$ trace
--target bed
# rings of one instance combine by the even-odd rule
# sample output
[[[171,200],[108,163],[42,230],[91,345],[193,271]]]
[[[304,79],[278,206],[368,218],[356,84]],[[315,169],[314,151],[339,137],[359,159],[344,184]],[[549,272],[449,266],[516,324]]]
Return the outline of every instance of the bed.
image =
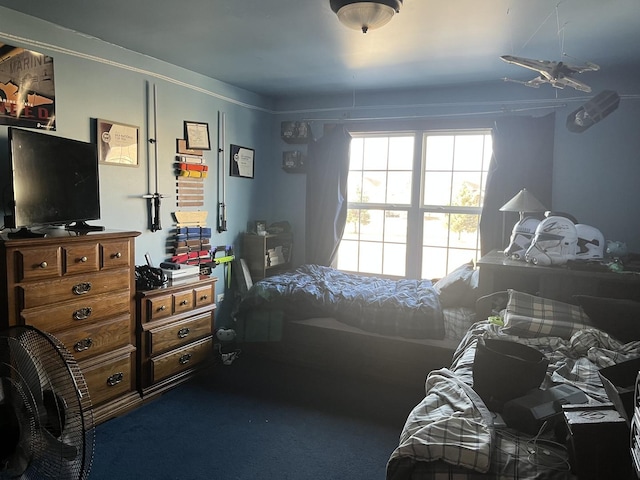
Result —
[[[506,300],[505,308],[497,310],[498,316],[474,323],[456,348],[451,366],[429,372],[425,384],[425,396],[411,411],[401,432],[398,445],[391,455],[387,465],[387,480],[470,479],[575,479],[570,470],[569,453],[554,428],[543,428],[534,434],[512,428],[494,411],[489,410],[481,397],[474,389],[474,370],[478,343],[487,339],[506,340],[531,347],[542,353],[549,362],[540,389],[547,389],[559,385],[571,385],[586,394],[587,403],[603,405],[610,401],[598,373],[599,369],[640,357],[640,329],[637,325],[638,303],[621,300],[579,296],[576,305],[553,301],[511,290],[495,297]],[[610,321],[613,310],[617,313],[616,321]]]
[[[252,311],[260,310],[279,311],[287,321],[317,318],[332,318],[343,324],[368,332],[385,336],[415,339],[449,339],[459,341],[475,319],[475,306],[477,287],[477,272],[471,262],[460,267],[446,277],[434,283],[430,280],[390,279],[346,273],[332,268],[316,265],[303,265],[292,271],[265,278],[255,283],[244,296],[238,307],[236,318],[244,321]]]

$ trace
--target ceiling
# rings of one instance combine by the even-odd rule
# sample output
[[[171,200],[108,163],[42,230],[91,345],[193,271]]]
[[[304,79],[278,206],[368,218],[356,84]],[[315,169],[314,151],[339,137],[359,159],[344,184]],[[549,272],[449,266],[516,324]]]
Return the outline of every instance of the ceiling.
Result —
[[[471,82],[500,81],[504,76],[525,81],[534,78],[534,73],[501,61],[500,55],[509,54],[533,58],[579,63],[589,61],[611,70],[640,69],[640,0],[438,0],[405,0],[402,8],[389,24],[366,34],[343,27],[329,7],[329,0],[145,0],[110,0],[106,2],[71,0],[42,2],[23,0],[0,0],[0,5],[34,16],[64,27],[173,64],[257,93],[275,97],[301,94],[420,88],[446,84],[463,84]],[[588,76],[598,74],[588,71],[581,79],[588,83]]]

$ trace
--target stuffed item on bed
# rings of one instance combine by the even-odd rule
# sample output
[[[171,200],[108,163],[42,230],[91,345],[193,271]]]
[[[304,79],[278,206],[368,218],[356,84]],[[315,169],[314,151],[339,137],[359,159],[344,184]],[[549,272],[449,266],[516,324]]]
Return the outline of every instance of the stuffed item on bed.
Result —
[[[387,467],[387,480],[423,480],[439,478],[476,479],[540,478],[551,479],[574,479],[569,468],[568,454],[561,440],[556,438],[553,429],[544,424],[539,432],[529,434],[509,427],[497,413],[491,412],[473,388],[475,360],[478,342],[496,340],[514,342],[541,352],[548,364],[540,389],[547,390],[555,386],[568,385],[583,391],[589,404],[601,404],[610,402],[598,373],[600,369],[640,357],[640,334],[628,342],[623,342],[606,332],[597,328],[580,307],[509,291],[507,305],[502,314],[505,326],[487,320],[478,322],[471,327],[457,348],[450,368],[429,372],[424,398],[410,413],[401,434],[399,444],[390,457]],[[437,425],[446,425],[453,416],[457,426],[440,430]],[[530,314],[531,325],[527,326],[524,318]],[[569,326],[574,320],[580,328]],[[472,431],[481,432],[477,438]]]

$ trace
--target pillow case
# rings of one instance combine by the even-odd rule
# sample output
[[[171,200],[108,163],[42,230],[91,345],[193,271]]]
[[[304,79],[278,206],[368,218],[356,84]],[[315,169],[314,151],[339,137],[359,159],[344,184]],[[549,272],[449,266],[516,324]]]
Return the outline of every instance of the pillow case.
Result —
[[[442,308],[455,307],[467,307],[474,308],[477,299],[478,283],[478,270],[474,269],[473,261],[462,265],[454,270],[434,284],[434,287],[439,296],[440,303]]]
[[[632,300],[601,297],[596,297],[584,295],[575,295],[574,297],[595,326],[623,343],[640,340],[640,302]]]
[[[508,289],[509,297],[505,311],[503,332],[523,337],[530,337],[553,336],[568,339],[579,330],[593,326],[589,318],[579,305],[574,305]]]

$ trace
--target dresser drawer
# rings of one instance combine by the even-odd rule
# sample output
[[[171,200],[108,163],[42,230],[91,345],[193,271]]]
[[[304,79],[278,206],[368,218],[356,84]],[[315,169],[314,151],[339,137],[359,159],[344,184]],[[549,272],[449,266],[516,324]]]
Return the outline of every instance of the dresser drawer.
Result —
[[[32,281],[42,279],[57,277],[62,275],[61,249],[55,245],[50,247],[27,248],[16,252],[16,260],[18,281]]]
[[[102,263],[102,269],[108,269],[129,266],[130,254],[130,243],[125,240],[121,240],[117,241],[106,241],[101,243]]]
[[[152,329],[148,332],[149,338],[149,354],[152,355],[159,353],[181,346],[198,339],[212,334],[212,315],[210,311],[209,313],[189,318],[179,322],[175,322],[164,326]]]
[[[85,378],[92,404],[96,405],[109,400],[132,390],[135,386],[133,364],[131,351],[125,348],[122,355],[114,356],[99,362],[96,361],[81,363],[80,367]]]
[[[95,272],[99,270],[99,245],[96,243],[85,244],[69,246],[64,248],[65,268],[65,274],[71,274],[87,272]]]
[[[173,313],[172,305],[173,299],[171,295],[165,295],[153,297],[147,299],[147,310],[149,318],[144,319],[148,321],[161,319],[172,315]]]
[[[187,290],[189,291],[177,293],[173,295],[173,309],[174,313],[180,313],[188,311],[193,309],[194,303],[193,290]]]
[[[208,338],[189,344],[181,348],[163,354],[151,359],[151,379],[153,383],[188,369],[209,358],[212,352],[212,337]]]
[[[130,332],[131,320],[129,316],[125,315],[116,318],[112,320],[71,329],[57,333],[56,336],[74,356],[77,361],[98,355],[114,351],[131,343]]]
[[[114,293],[84,298],[52,306],[26,309],[21,312],[24,322],[44,331],[53,333],[70,328],[90,324],[116,316],[130,313],[131,300],[129,290]]]
[[[199,287],[194,289],[195,297],[195,306],[196,308],[212,304],[214,297],[214,287],[212,284],[203,287]]]
[[[22,299],[22,308],[27,309],[45,305],[57,303],[80,298],[86,298],[119,290],[128,289],[130,280],[130,272],[127,268],[117,271],[81,275],[73,277],[64,277],[49,281],[45,284],[37,283],[26,283],[19,287]]]

